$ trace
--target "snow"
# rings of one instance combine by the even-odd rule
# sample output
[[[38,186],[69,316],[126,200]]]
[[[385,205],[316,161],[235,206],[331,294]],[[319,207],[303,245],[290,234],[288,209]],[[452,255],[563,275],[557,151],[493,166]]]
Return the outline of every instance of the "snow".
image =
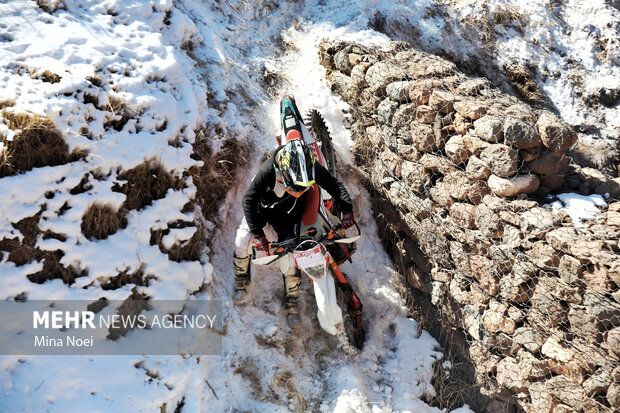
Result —
[[[607,208],[607,204],[604,200],[602,196],[594,194],[588,196],[572,193],[562,193],[555,196],[559,199],[550,204],[554,211],[565,211],[570,215],[575,227],[585,227],[587,222],[597,218],[601,212],[601,210]]]
[[[261,411],[314,409],[326,412],[441,412],[428,404],[436,392],[431,383],[433,363],[443,358],[438,343],[411,318],[394,280],[399,278],[379,241],[368,194],[353,175],[339,175],[351,193],[362,234],[353,263],[342,265],[364,304],[368,342],[358,356],[346,356],[318,326],[312,288],[307,279],[302,283],[302,330],[290,332],[281,307],[281,276],[276,268],[254,268],[251,303],[237,308],[230,300],[233,278],[231,259],[236,228],[242,218],[240,199],[263,151],[273,149],[273,135],[278,126],[278,98],[285,90],[295,95],[301,110],[320,109],[334,139],[340,165],[352,165],[351,137],[345,126],[348,106],[327,89],[324,70],[317,60],[318,42],[324,38],[349,40],[386,48],[391,39],[368,26],[380,12],[394,29],[416,28],[420,48],[465,52],[465,42],[446,35],[454,25],[442,18],[432,0],[392,2],[356,0],[344,8],[335,0],[275,3],[270,1],[246,2],[91,0],[64,0],[67,9],[46,14],[31,0],[0,2],[0,99],[14,98],[16,111],[48,115],[63,134],[71,150],[84,147],[90,152],[86,159],[0,179],[0,239],[25,237],[12,224],[41,212],[40,229],[62,234],[65,240],[37,238],[37,249],[64,252],[60,263],[89,271],[69,286],[59,278],[35,285],[26,277],[43,269],[42,261],[16,267],[4,253],[0,261],[1,301],[25,294],[28,300],[124,300],[135,289],[154,299],[222,299],[225,329],[222,356],[0,356],[0,411],[133,411],[174,410],[181,403],[186,411]],[[94,201],[119,209],[126,197],[112,187],[125,183],[117,176],[148,159],[156,158],[176,177],[200,162],[190,158],[197,131],[204,129],[217,151],[226,135],[250,141],[257,150],[238,186],[223,200],[216,223],[203,221],[200,211],[181,212],[198,191],[189,177],[183,190],[171,190],[143,210],[127,212],[127,226],[104,240],[87,240],[80,227],[84,212]],[[172,262],[156,245],[150,245],[151,231],[167,229],[175,221],[202,223],[201,227],[171,228],[162,241],[166,249],[187,241],[202,227],[210,230],[212,245],[199,261]],[[594,74],[587,79],[593,87],[618,83],[617,67],[594,61],[592,37],[578,30],[561,45]],[[562,37],[555,25],[545,27],[542,11],[531,18],[541,27],[524,40],[508,28],[499,47],[507,59],[528,56],[534,37],[543,45]],[[549,82],[545,87],[562,114],[573,123],[582,121],[564,81]],[[120,272],[140,269],[152,277],[147,287],[128,284],[116,290],[101,290],[101,286]],[[617,16],[597,2],[572,2],[568,18],[592,11],[603,23]],[[602,198],[559,197],[569,212],[593,215]],[[104,127],[117,100],[126,105],[129,120],[120,131]],[[282,79],[274,94],[267,90],[262,77],[268,71]],[[47,69],[62,77],[59,83],[44,83],[39,77]],[[70,192],[87,176],[90,189],[75,195]],[[530,0],[521,6],[538,12],[543,2]],[[14,134],[0,121],[0,133],[11,140]],[[477,10],[465,3],[458,11],[464,16]],[[103,80],[101,88],[92,83],[93,75]],[[583,28],[586,22],[577,19],[570,24]],[[611,128],[617,118],[607,114]],[[472,411],[464,405],[458,413]],[[126,339],[138,339],[134,331]],[[608,58],[617,63],[617,54]]]

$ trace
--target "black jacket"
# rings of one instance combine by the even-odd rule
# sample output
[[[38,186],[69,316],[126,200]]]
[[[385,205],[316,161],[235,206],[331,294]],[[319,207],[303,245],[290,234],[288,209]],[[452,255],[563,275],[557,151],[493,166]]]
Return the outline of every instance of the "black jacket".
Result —
[[[305,199],[308,193],[303,194],[300,198],[296,198],[286,192],[280,197],[273,191],[276,183],[275,156],[279,148],[262,165],[253,179],[242,200],[242,204],[246,220],[251,231],[256,236],[264,235],[263,227],[268,223],[275,224],[279,227],[292,226],[301,220]],[[349,195],[343,184],[339,181],[322,165],[315,162],[315,180],[317,184],[328,192],[343,212],[351,212],[353,208]]]

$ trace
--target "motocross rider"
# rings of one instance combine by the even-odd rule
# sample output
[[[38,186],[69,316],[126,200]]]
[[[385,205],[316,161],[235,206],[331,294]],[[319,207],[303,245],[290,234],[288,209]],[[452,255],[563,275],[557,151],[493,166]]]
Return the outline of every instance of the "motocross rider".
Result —
[[[354,225],[354,217],[351,199],[343,184],[339,181],[324,167],[316,161],[311,149],[302,141],[300,134],[299,139],[288,140],[286,144],[278,147],[262,165],[252,181],[243,198],[242,203],[245,216],[236,236],[236,251],[233,258],[235,271],[234,294],[234,303],[243,302],[247,295],[251,280],[250,269],[251,242],[256,251],[268,251],[269,245],[264,229],[269,224],[277,234],[279,242],[296,237],[295,227],[301,220],[308,189],[315,183],[327,191],[342,211],[342,225],[345,229]],[[298,328],[301,323],[298,307],[299,290],[301,279],[294,264],[293,256],[290,252],[287,259],[280,260],[280,268],[283,274],[285,290],[284,304],[287,311],[287,322],[291,328]]]

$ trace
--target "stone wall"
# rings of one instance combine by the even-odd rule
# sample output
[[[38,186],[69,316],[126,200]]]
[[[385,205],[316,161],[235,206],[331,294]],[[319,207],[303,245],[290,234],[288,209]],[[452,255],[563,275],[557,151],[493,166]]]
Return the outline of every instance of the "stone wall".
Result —
[[[475,378],[484,395],[514,404],[527,412],[611,412],[620,410],[620,201],[620,180],[572,164],[565,152],[577,141],[577,135],[550,111],[531,108],[514,97],[491,87],[488,79],[467,77],[447,60],[394,43],[389,51],[372,50],[350,42],[321,43],[320,56],[333,90],[350,104],[351,128],[357,165],[364,172],[373,195],[377,213],[390,229],[395,260],[411,286],[424,294],[435,306],[445,329],[456,328],[465,333],[468,357],[475,366]],[[593,222],[573,222],[568,214],[545,205],[549,195],[563,188],[605,193],[608,205]]]

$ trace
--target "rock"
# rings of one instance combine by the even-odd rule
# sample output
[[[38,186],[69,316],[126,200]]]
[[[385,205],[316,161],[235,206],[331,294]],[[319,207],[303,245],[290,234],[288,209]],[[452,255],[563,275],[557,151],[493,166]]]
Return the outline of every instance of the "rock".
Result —
[[[563,175],[568,165],[568,158],[563,153],[545,152],[533,161],[526,163],[526,166],[532,170],[535,173],[539,175]]]
[[[541,177],[541,186],[548,188],[551,191],[556,191],[562,188],[564,181],[564,180],[563,176],[559,175],[549,175]]]
[[[380,154],[380,159],[382,163],[386,170],[395,178],[401,178],[401,169],[403,161],[398,155],[391,151],[386,147]]]
[[[349,53],[348,55],[348,59],[351,66],[352,68],[361,62],[361,55],[357,53]]]
[[[378,120],[386,124],[390,124],[392,120],[392,117],[394,113],[399,106],[399,104],[387,98],[381,102],[377,108]]]
[[[579,283],[583,269],[581,262],[577,259],[569,255],[562,255],[558,267],[558,272],[562,280],[570,284],[575,284]]]
[[[515,322],[505,315],[508,308],[508,304],[499,302],[492,299],[489,304],[489,309],[485,311],[482,318],[485,330],[491,333],[502,332],[509,334],[513,334],[515,330]]]
[[[608,180],[606,180],[598,185],[596,187],[594,191],[595,193],[603,196],[612,200],[620,200],[620,177],[619,177]]]
[[[583,387],[586,393],[589,397],[606,393],[608,388],[612,384],[612,379],[609,371],[604,368],[599,368],[592,376],[583,383]]]
[[[556,251],[549,245],[542,241],[535,242],[530,250],[526,250],[525,253],[532,261],[535,265],[544,270],[550,271],[558,267],[560,254]]]
[[[561,227],[551,231],[545,235],[545,238],[552,247],[558,251],[561,251],[567,253],[570,251],[570,247],[575,241],[579,236],[579,235],[575,229],[571,227]]]
[[[543,143],[549,150],[551,152],[564,152],[571,147],[577,142],[577,135],[563,122],[549,111],[543,111],[536,123],[537,128]]]
[[[534,382],[529,386],[528,390],[531,400],[532,408],[531,412],[551,412],[553,398],[548,389],[545,382]]]
[[[464,100],[454,103],[454,108],[462,117],[474,120],[478,119],[485,114],[486,114],[488,107],[484,105],[480,104],[474,100]]]
[[[520,348],[523,348],[532,353],[538,353],[542,347],[545,341],[541,333],[537,330],[530,327],[521,327],[516,329],[513,335],[514,344]]]
[[[361,103],[359,109],[361,113],[370,114],[375,113],[377,108],[381,102],[381,99],[376,96],[369,91],[366,87],[362,92],[360,99]]]
[[[538,150],[527,150],[523,149],[519,150],[519,158],[525,162],[530,162],[536,159],[540,155],[540,151]]]
[[[350,48],[346,47],[336,53],[334,57],[334,61],[336,69],[348,75],[351,73],[352,65],[349,59]]]
[[[391,123],[393,128],[397,130],[404,129],[409,129],[415,110],[415,104],[404,104],[397,108],[393,115]]]
[[[432,90],[427,82],[419,81],[420,82],[411,83],[409,90],[409,96],[410,100],[418,105],[425,105],[429,103]]]
[[[434,133],[433,129],[430,125],[417,123],[418,122],[412,122],[410,127],[412,140],[418,151],[423,152],[431,152],[436,151],[443,147],[446,144],[443,142],[438,142]]]
[[[456,132],[462,135],[464,135],[467,133],[468,129],[472,127],[472,121],[464,117],[458,113],[455,116],[453,124],[454,127]]]
[[[606,219],[607,225],[616,227],[620,227],[620,211],[614,210],[610,207],[607,212],[606,215]],[[616,202],[615,204],[620,204]]]
[[[579,288],[566,283],[558,278],[547,276],[540,276],[536,288],[538,292],[546,294],[549,297],[554,297],[559,301],[564,301],[571,304],[580,304],[582,301],[582,297]]]
[[[354,86],[350,77],[338,71],[331,72],[332,87],[332,91],[339,93],[345,100],[354,100],[359,96],[361,92],[358,88]]]
[[[606,397],[611,407],[615,411],[620,411],[620,384],[616,383],[612,383],[607,390],[607,394]]]
[[[502,242],[506,245],[511,248],[521,248],[521,234],[519,230],[515,227],[511,225],[505,224],[504,227],[504,233],[502,237]]]
[[[430,185],[428,174],[422,165],[412,162],[406,161],[402,163],[401,170],[402,177],[404,182],[409,186],[410,190],[417,192],[422,192],[426,185]]]
[[[520,226],[520,216],[517,214],[513,212],[509,211],[500,211],[499,214],[501,219],[516,226]]]
[[[492,211],[497,213],[508,208],[508,205],[506,201],[502,198],[490,194],[490,195],[485,196],[483,199],[483,203],[491,209]]]
[[[351,71],[351,80],[353,85],[361,89],[367,86],[365,79],[365,75],[366,71],[370,65],[369,63],[360,63],[354,67]]]
[[[541,349],[541,353],[545,356],[558,361],[562,362],[567,363],[573,360],[573,356],[570,349],[561,344],[558,338],[552,335],[547,338]]]
[[[494,212],[484,204],[482,204],[477,207],[475,220],[477,228],[482,232],[484,236],[495,239],[500,238],[503,234],[503,222],[500,220],[499,215]]]
[[[443,181],[439,181],[430,189],[429,193],[432,199],[436,202],[441,206],[450,208],[449,207],[456,201],[450,196],[447,185]]]
[[[570,254],[575,257],[581,260],[582,262],[587,261],[592,262],[594,256],[600,255],[601,251],[604,247],[604,243],[599,240],[588,240],[581,238],[579,238],[571,245],[570,250]]]
[[[456,92],[460,94],[474,96],[480,94],[481,91],[490,88],[490,83],[488,79],[484,78],[475,78],[473,79],[468,79],[459,84],[456,90]]]
[[[537,379],[544,378],[548,372],[548,366],[546,362],[535,357],[529,352],[522,349],[518,351],[517,358],[519,369],[519,374],[527,383]]]
[[[491,171],[494,174],[502,178],[506,178],[516,174],[518,167],[518,153],[517,151],[502,144],[492,144],[481,152],[480,158]]]
[[[534,193],[539,188],[540,182],[539,178],[535,175],[518,175],[508,178],[501,178],[495,175],[490,175],[488,182],[489,187],[494,194],[505,197],[514,197],[521,193],[526,194]]]
[[[535,127],[523,121],[512,117],[509,117],[505,119],[503,126],[504,136],[504,143],[514,148],[521,149],[539,148],[542,144],[541,139]]]
[[[463,136],[464,143],[469,155],[474,155],[478,156],[482,151],[490,146],[489,143],[479,138],[468,133]]]
[[[608,271],[607,267],[599,263],[595,264],[587,267],[587,268],[582,274],[583,280],[585,284],[586,288],[605,294],[612,291],[616,284],[609,279],[608,275]]]
[[[495,116],[488,115],[482,117],[473,122],[475,132],[478,137],[488,142],[497,143],[503,141],[504,137],[503,127],[502,122],[502,118]]]
[[[497,366],[497,383],[506,387],[514,392],[523,392],[527,390],[529,383],[523,378],[521,368],[514,357],[506,357],[499,362]]]
[[[443,175],[447,175],[458,170],[453,164],[444,158],[428,153],[423,155],[420,159],[420,163],[424,166],[425,169],[435,172],[437,172]]]
[[[415,120],[420,123],[425,124],[429,124],[434,121],[437,114],[433,109],[426,105],[422,105],[417,107],[415,113]]]
[[[483,180],[488,179],[491,174],[490,170],[481,159],[476,156],[471,156],[468,161],[466,168],[466,173],[469,178],[474,179],[478,179]],[[489,183],[490,188],[493,192],[493,189]]]
[[[452,92],[438,89],[435,89],[432,93],[429,100],[429,105],[434,111],[446,114],[454,111],[454,103],[462,98]]]
[[[476,368],[480,370],[485,373],[495,373],[497,370],[497,366],[500,360],[500,358],[496,355],[491,353],[483,344],[478,341],[474,341],[469,347],[469,356],[476,366]]]
[[[524,103],[517,103],[508,107],[505,112],[508,115],[523,121],[534,123],[536,122],[536,117],[529,106]]]
[[[578,411],[582,411],[581,406],[586,398],[584,388],[572,378],[564,377],[566,376],[558,375],[546,381],[546,386],[551,395],[563,402],[567,405],[577,409]]]
[[[482,198],[490,192],[486,182],[478,180],[471,180],[461,171],[456,171],[445,176],[443,181],[449,195],[456,200],[467,200],[472,203],[478,205],[482,200]]]
[[[378,95],[385,95],[387,85],[395,81],[403,80],[406,76],[405,70],[401,67],[389,62],[382,61],[374,64],[367,69],[365,77],[366,82],[369,86],[371,93]]]
[[[536,238],[541,239],[554,228],[556,222],[552,213],[546,209],[540,207],[536,207],[524,212],[521,216],[521,230],[524,235],[529,238]]]
[[[467,332],[471,335],[474,340],[480,341],[482,338],[482,323],[481,318],[479,314],[472,305],[465,305],[463,309],[463,324]]]
[[[478,281],[483,292],[490,297],[495,296],[499,290],[499,278],[494,274],[490,272],[493,263],[485,257],[480,255],[473,254],[468,257],[470,271],[468,273]]]
[[[389,98],[394,101],[402,103],[410,102],[409,92],[412,82],[408,81],[397,81],[389,84],[386,88],[386,92]]]
[[[407,73],[410,77],[415,78],[442,77],[448,76],[454,73],[456,69],[456,65],[455,64],[437,56],[427,55],[416,62],[412,62],[407,69]]]
[[[445,145],[445,152],[447,156],[450,160],[456,164],[460,164],[466,161],[469,155],[464,143],[464,138],[459,135],[455,135],[450,138]]]
[[[501,278],[499,286],[500,292],[500,296],[508,300],[519,303],[527,302],[532,291],[532,287],[528,283],[537,275],[536,268],[530,262],[524,261],[518,261],[514,264],[512,273],[506,275]]]
[[[476,207],[470,204],[462,203],[458,202],[453,204],[450,208],[450,215],[454,222],[459,225],[463,227],[471,229],[475,228]]]

